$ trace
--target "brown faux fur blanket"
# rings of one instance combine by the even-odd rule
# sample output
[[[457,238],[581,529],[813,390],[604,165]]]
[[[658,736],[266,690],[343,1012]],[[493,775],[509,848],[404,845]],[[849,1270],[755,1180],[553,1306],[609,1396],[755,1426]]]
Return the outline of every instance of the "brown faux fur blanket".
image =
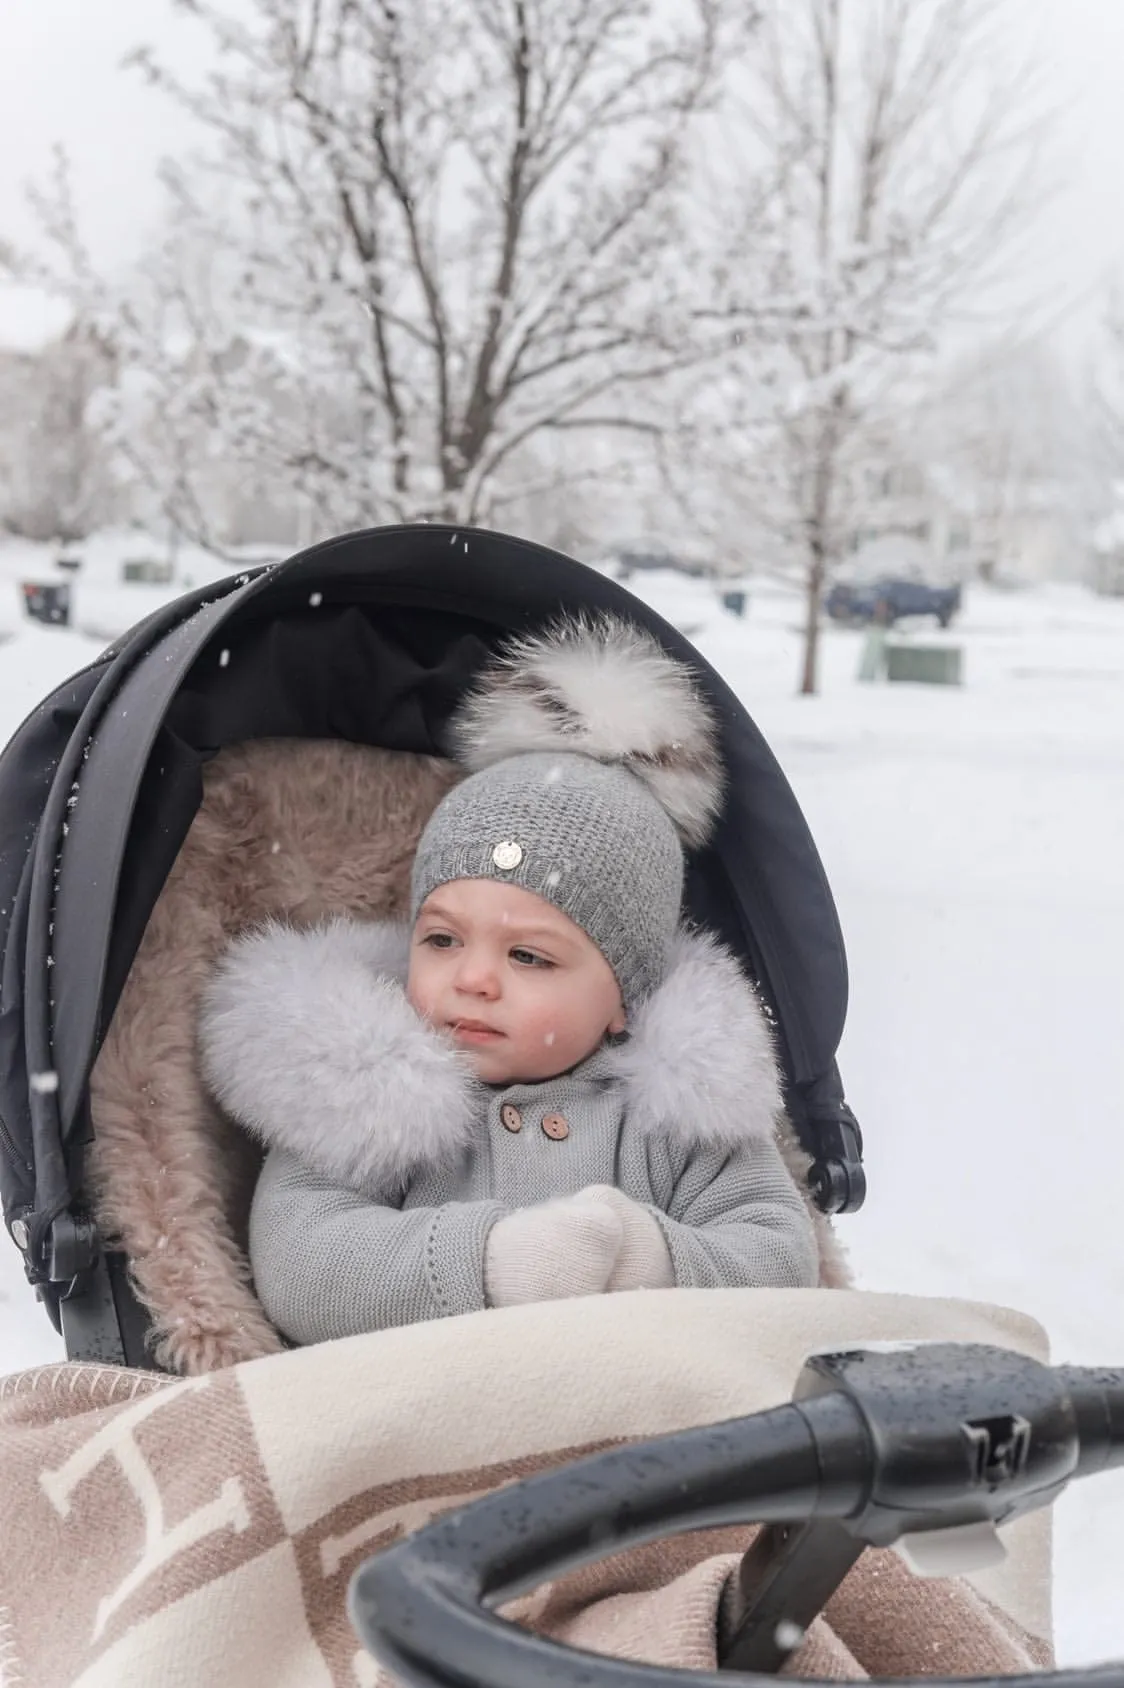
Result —
[[[442,1509],[605,1444],[727,1418],[787,1400],[804,1355],[815,1348],[877,1338],[949,1338],[996,1343],[1043,1357],[1042,1332],[1029,1320],[994,1308],[843,1291],[644,1291],[471,1315],[279,1354],[192,1379],[66,1363],[0,1380],[0,1454],[5,1500],[0,1528],[0,1681],[61,1688],[386,1688],[345,1617],[345,1588],[358,1563]],[[1004,1674],[1049,1663],[1049,1515],[1039,1512],[1010,1531],[1007,1566],[969,1583],[914,1581],[894,1554],[865,1554],[790,1662],[790,1673],[854,1679],[870,1674]],[[508,1615],[548,1635],[594,1651],[685,1668],[713,1668],[721,1593],[750,1532],[734,1530],[659,1543],[582,1570],[521,1600]]]

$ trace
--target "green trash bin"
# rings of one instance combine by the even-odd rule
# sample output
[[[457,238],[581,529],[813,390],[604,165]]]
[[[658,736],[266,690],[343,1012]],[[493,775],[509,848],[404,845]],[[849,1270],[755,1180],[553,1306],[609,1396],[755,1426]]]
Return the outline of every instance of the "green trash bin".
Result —
[[[907,682],[935,685],[961,685],[963,680],[962,646],[950,644],[919,644],[912,641],[894,641],[886,646],[886,679],[891,682]]]

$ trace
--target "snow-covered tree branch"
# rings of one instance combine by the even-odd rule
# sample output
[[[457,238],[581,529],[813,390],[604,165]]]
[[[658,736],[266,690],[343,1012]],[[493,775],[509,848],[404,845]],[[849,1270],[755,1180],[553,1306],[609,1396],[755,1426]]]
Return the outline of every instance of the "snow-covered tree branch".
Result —
[[[690,216],[690,154],[699,118],[713,105],[734,46],[751,38],[754,8],[718,0],[467,0],[453,9],[436,0],[256,0],[233,11],[217,0],[179,0],[180,7],[209,27],[221,52],[207,84],[189,88],[146,52],[134,57],[143,74],[198,119],[204,152],[192,168],[165,171],[171,206],[167,237],[130,299],[116,307],[116,333],[125,363],[118,433],[181,527],[196,532],[203,501],[190,483],[202,467],[295,497],[325,531],[390,519],[485,520],[519,451],[541,433],[587,426],[606,416],[634,435],[659,426],[644,395],[723,352],[729,341],[712,260]]]

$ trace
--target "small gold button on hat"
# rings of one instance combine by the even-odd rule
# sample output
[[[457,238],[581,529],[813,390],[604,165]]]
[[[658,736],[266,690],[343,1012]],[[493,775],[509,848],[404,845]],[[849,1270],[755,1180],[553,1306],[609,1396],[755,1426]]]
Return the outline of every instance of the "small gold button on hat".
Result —
[[[570,1128],[564,1116],[558,1113],[551,1113],[544,1116],[542,1122],[542,1128],[544,1133],[553,1140],[558,1141],[564,1140],[569,1136]]]
[[[497,843],[494,847],[492,853],[492,859],[495,866],[504,871],[511,871],[519,866],[523,858],[523,850],[518,842],[511,840],[507,840]]]
[[[510,1133],[517,1133],[521,1130],[523,1122],[520,1110],[512,1104],[508,1103],[502,1106],[500,1116],[503,1125]]]

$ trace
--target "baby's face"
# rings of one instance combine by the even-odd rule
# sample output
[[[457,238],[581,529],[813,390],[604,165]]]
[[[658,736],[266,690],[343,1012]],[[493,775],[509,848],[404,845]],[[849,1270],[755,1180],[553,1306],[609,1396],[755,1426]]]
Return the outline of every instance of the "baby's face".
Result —
[[[607,1034],[624,1030],[625,1016],[615,976],[599,950],[576,924],[547,901],[520,887],[489,880],[463,880],[440,886],[423,904],[413,933],[407,991],[412,1006],[466,1055],[476,1075],[486,1083],[537,1082],[568,1070],[593,1052]]]

